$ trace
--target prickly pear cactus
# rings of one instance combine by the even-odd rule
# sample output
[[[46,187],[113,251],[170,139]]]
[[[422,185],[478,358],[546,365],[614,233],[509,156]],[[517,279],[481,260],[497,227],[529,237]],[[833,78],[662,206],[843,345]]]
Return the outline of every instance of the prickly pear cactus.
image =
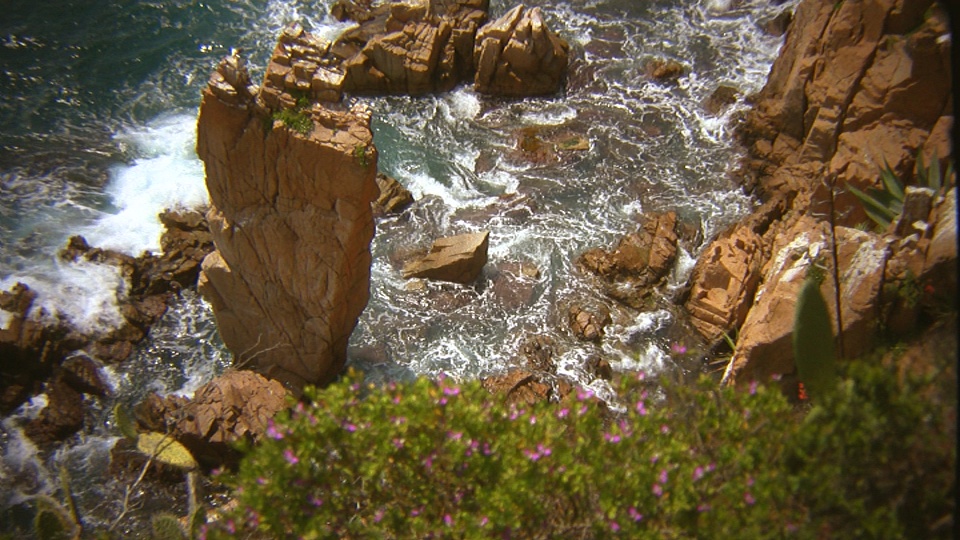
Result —
[[[808,278],[802,286],[796,306],[793,339],[794,356],[800,380],[811,398],[815,399],[829,392],[835,387],[836,371],[835,346],[831,320],[817,280]]]

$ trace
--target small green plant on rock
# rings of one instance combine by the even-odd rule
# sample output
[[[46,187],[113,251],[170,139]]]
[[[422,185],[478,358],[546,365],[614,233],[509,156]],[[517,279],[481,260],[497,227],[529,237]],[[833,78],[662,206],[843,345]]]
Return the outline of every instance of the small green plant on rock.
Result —
[[[884,167],[881,171],[882,189],[869,189],[865,192],[847,183],[847,189],[859,199],[868,217],[884,230],[902,213],[905,196],[904,186],[890,165],[885,160]],[[953,166],[951,161],[948,165],[946,171],[941,176],[940,162],[935,152],[928,167],[924,162],[922,152],[918,152],[916,166],[916,177],[918,186],[932,189],[939,193],[950,183],[953,173]]]

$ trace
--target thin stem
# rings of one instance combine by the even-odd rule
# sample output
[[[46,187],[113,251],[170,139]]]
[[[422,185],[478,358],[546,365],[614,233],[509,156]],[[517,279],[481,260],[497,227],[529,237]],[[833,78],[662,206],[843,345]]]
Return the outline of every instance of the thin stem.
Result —
[[[839,269],[838,250],[836,236],[836,223],[835,194],[834,189],[836,178],[832,174],[827,181],[830,208],[829,215],[829,220],[831,239],[831,253],[833,261],[832,270],[834,283],[836,319],[837,323],[837,344],[839,348],[841,358],[845,356],[842,333],[843,329],[841,306],[841,287],[839,275]]]

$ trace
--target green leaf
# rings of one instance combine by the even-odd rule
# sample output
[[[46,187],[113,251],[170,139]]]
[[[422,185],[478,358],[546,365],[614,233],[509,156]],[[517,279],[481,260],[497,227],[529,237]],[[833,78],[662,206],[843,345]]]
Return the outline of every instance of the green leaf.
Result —
[[[113,410],[114,418],[118,428],[123,436],[132,440],[136,440],[138,436],[136,426],[134,422],[125,409],[119,403],[114,406]]]
[[[875,222],[884,227],[888,226],[892,220],[896,218],[897,213],[876,198],[862,191],[851,185],[847,184],[847,189],[859,199],[863,203],[865,212]]]
[[[137,449],[143,454],[154,457],[159,461],[166,464],[187,469],[195,469],[198,465],[190,452],[181,444],[170,436],[162,433],[154,432],[140,434],[137,439]]]
[[[801,289],[796,306],[793,339],[794,355],[799,377],[812,397],[820,398],[831,391],[835,387],[836,365],[834,338],[829,313],[818,284],[812,280],[806,280]]]
[[[886,159],[884,159],[885,168],[881,170],[881,178],[885,187],[885,190],[898,200],[902,202],[905,196],[903,185],[896,176]]]
[[[941,177],[939,159],[935,150],[934,151],[931,158],[931,162],[927,171],[927,181],[925,185],[927,187],[933,188],[935,191],[939,192],[941,188]]]
[[[77,525],[71,520],[67,511],[55,500],[47,496],[40,496],[35,499],[36,503],[36,513],[34,519],[34,531],[37,538],[41,540],[57,540],[75,538]]]

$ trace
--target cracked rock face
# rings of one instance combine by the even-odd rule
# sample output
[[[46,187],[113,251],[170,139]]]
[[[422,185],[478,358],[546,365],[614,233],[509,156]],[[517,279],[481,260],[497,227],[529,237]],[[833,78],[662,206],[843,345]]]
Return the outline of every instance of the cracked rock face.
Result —
[[[223,341],[234,352],[236,366],[257,371],[295,391],[307,384],[326,384],[340,372],[346,359],[347,340],[368,300],[371,256],[369,246],[375,229],[371,207],[379,192],[375,181],[377,156],[369,126],[370,114],[364,109],[329,108],[300,104],[268,69],[263,85],[254,93],[245,72],[223,76],[232,69],[245,70],[241,62],[227,58],[204,91],[198,123],[198,154],[203,161],[212,204],[207,217],[217,250],[204,260],[200,290],[212,304]],[[232,79],[243,85],[229,93],[221,87]]]

